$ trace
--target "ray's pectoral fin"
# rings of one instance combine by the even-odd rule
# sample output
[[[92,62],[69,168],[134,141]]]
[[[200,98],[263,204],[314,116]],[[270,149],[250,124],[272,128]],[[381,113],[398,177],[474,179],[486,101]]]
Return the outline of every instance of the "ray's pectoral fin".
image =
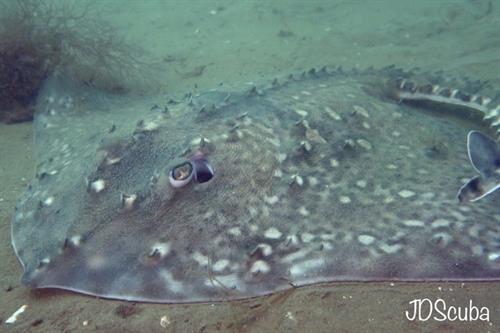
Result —
[[[468,133],[467,142],[467,148],[470,161],[476,170],[484,177],[488,177],[494,175],[500,169],[500,149],[495,141],[495,140],[480,132],[476,131],[472,131]]]
[[[500,188],[500,149],[497,144],[493,139],[478,131],[472,131],[468,133],[467,144],[467,148],[470,161],[473,166],[480,175],[474,177],[461,187],[458,193],[458,198],[460,203],[469,202],[474,202],[492,193]]]
[[[462,186],[459,191],[457,196],[460,203],[473,202],[478,200],[492,193],[500,188],[500,183],[493,178],[484,179],[480,176],[475,176]]]

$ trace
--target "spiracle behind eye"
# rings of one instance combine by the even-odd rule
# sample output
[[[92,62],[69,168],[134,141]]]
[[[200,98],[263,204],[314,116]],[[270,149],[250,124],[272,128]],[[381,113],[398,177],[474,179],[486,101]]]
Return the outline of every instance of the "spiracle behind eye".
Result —
[[[194,176],[195,180],[199,183],[203,183],[207,182],[213,178],[214,174],[214,170],[213,168],[208,161],[204,158],[200,158],[198,159],[193,159],[192,162],[194,166]]]

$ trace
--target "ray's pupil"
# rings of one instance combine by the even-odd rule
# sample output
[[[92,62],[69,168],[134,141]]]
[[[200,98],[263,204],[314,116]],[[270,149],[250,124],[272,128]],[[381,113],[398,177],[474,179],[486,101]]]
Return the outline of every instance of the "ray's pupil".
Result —
[[[191,175],[193,168],[192,164],[190,162],[186,162],[174,168],[172,174],[174,179],[177,180],[184,180],[188,178]]]

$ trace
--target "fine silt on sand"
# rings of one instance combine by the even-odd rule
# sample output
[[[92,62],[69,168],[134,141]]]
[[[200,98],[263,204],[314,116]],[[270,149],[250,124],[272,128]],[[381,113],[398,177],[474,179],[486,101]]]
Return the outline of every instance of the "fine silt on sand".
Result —
[[[229,3],[191,3],[188,7],[171,2],[162,5],[153,3],[143,6],[133,3],[111,16],[119,27],[135,21],[129,33],[131,40],[139,39],[152,54],[168,63],[163,90],[173,94],[194,90],[207,90],[221,82],[254,81],[321,64],[329,64],[363,68],[395,64],[406,68],[417,66],[492,81],[493,86],[499,86],[495,74],[498,64],[494,30],[498,29],[497,8],[481,2],[439,5],[428,3],[412,9],[396,3],[372,4],[373,8],[352,4],[327,5],[319,2],[312,4],[282,2],[272,6],[262,1],[233,6]],[[21,270],[10,248],[9,225],[15,202],[33,173],[34,162],[31,153],[31,124],[1,127],[2,143],[1,154],[2,186],[0,195],[2,220],[2,303],[0,307],[2,322],[23,304],[28,306],[16,323],[9,325],[2,323],[2,327],[11,331],[90,331],[98,329],[105,331],[267,331],[271,330],[322,331],[415,331],[426,330],[461,331],[495,331],[494,323],[459,323],[439,322],[413,323],[406,320],[404,314],[410,300],[423,297],[442,298],[451,304],[466,306],[471,298],[475,304],[489,307],[493,319],[498,315],[498,297],[500,292],[496,283],[434,283],[412,284],[371,283],[365,284],[344,283],[307,287],[247,301],[192,305],[150,305],[107,301],[59,291],[30,291],[19,283]],[[165,31],[174,31],[165,40]],[[148,38],[137,38],[145,33]],[[242,15],[247,22],[241,24]],[[137,20],[138,16],[149,19]]]

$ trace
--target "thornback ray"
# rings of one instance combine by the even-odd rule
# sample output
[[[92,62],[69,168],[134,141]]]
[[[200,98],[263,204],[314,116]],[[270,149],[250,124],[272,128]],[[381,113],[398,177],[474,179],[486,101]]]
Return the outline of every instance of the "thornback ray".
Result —
[[[12,244],[24,270],[22,282],[33,288],[55,287],[113,299],[171,303],[219,301],[256,297],[297,286],[334,281],[370,281],[491,280],[500,278],[500,219],[498,191],[472,204],[459,204],[455,192],[473,172],[467,153],[466,136],[473,128],[497,138],[499,121],[496,103],[478,95],[490,88],[457,80],[458,90],[438,87],[439,79],[419,74],[390,68],[354,72],[325,68],[287,77],[261,86],[235,85],[173,100],[163,96],[110,95],[60,77],[48,78],[38,100],[34,123],[37,160],[36,176],[19,201],[12,222]]]

